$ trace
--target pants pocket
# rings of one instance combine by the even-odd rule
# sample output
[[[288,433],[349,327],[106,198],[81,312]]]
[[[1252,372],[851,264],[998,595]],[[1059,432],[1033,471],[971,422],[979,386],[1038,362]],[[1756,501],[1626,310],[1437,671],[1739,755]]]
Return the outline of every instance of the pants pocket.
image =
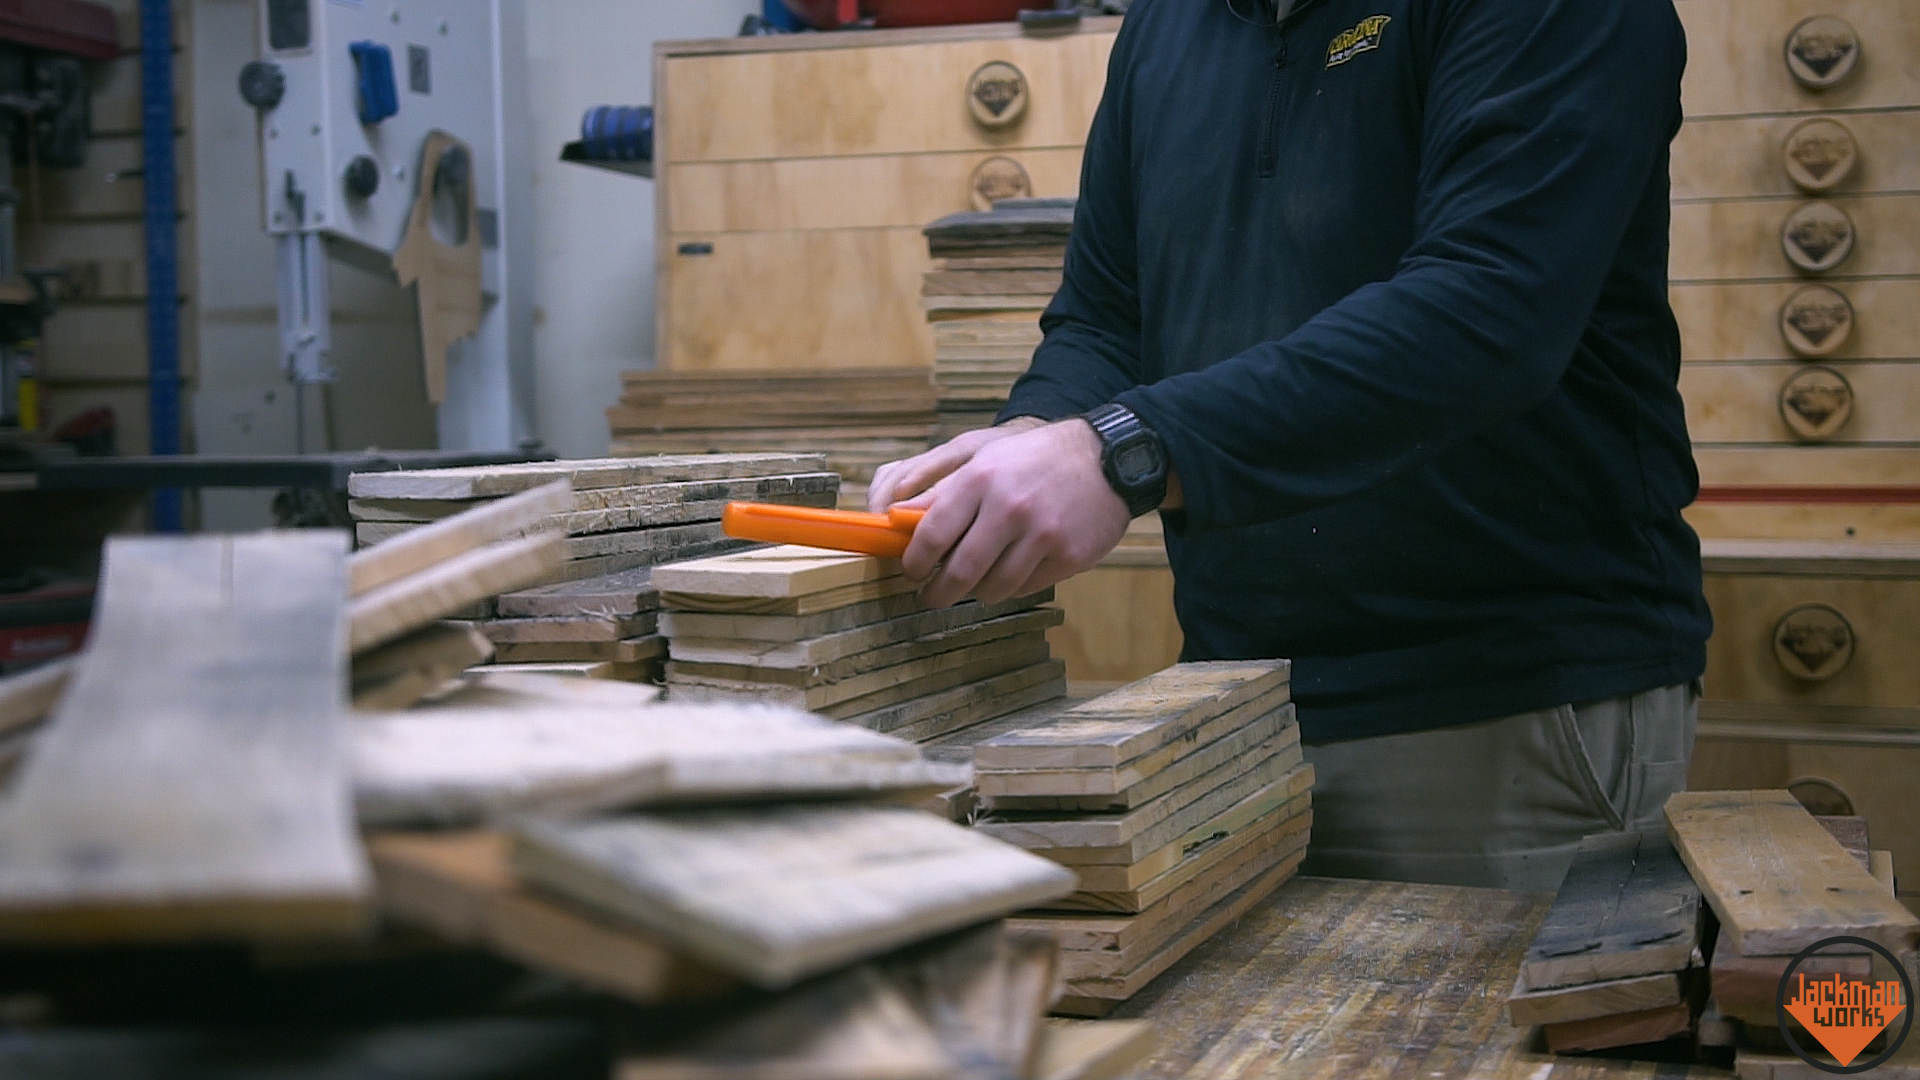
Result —
[[[1553,711],[1554,724],[1560,735],[1568,782],[1585,797],[1585,801],[1596,817],[1603,818],[1614,831],[1624,828],[1622,809],[1609,795],[1592,758],[1581,732],[1574,705],[1557,706]]]

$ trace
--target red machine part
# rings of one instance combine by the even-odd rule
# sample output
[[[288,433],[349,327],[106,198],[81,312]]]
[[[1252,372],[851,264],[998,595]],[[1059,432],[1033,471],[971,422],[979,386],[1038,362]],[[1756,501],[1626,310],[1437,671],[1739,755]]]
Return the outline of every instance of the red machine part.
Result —
[[[0,0],[0,39],[35,48],[64,53],[92,60],[110,60],[123,54],[114,12],[104,5],[83,0]]]
[[[805,23],[818,29],[838,29],[870,16],[877,27],[904,27],[1004,21],[1014,21],[1022,9],[1049,6],[1046,0],[782,0]]]

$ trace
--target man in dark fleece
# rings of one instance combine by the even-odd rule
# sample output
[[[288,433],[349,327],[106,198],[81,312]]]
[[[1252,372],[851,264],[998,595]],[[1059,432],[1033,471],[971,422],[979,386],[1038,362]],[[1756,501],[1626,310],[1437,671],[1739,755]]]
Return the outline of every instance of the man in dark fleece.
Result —
[[[929,508],[904,561],[934,603],[1024,595],[1093,566],[1118,543],[1131,516],[1158,508],[1164,519],[1187,660],[1289,657],[1307,755],[1317,768],[1311,869],[1324,873],[1552,890],[1584,833],[1659,826],[1664,799],[1684,784],[1709,623],[1696,538],[1679,513],[1698,489],[1677,384],[1680,341],[1667,298],[1668,144],[1678,128],[1685,43],[1671,0],[1297,0],[1136,0],[1119,35],[1089,142],[1062,287],[1041,322],[1046,336],[997,425],[879,471],[870,499]]]

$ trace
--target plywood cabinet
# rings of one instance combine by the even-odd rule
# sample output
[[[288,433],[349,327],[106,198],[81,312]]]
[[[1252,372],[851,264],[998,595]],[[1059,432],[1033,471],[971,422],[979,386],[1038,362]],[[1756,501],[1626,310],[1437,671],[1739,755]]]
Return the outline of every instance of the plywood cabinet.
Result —
[[[656,49],[659,364],[672,370],[931,366],[934,346],[920,300],[922,276],[930,267],[921,227],[942,215],[974,206],[989,194],[1071,195],[1077,193],[1082,146],[1099,100],[1118,19],[1088,19],[1072,33],[1030,37],[1013,24],[666,43]]]

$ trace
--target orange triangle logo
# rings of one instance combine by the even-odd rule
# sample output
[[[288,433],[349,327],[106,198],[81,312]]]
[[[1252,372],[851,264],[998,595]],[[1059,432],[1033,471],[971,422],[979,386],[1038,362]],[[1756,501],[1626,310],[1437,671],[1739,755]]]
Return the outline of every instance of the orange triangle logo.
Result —
[[[1796,973],[1785,1004],[1787,1012],[1805,1028],[1844,1069],[1883,1030],[1899,1018],[1907,1006],[1899,980],[1870,981],[1846,978],[1837,974],[1829,978],[1808,979],[1803,973]]]

